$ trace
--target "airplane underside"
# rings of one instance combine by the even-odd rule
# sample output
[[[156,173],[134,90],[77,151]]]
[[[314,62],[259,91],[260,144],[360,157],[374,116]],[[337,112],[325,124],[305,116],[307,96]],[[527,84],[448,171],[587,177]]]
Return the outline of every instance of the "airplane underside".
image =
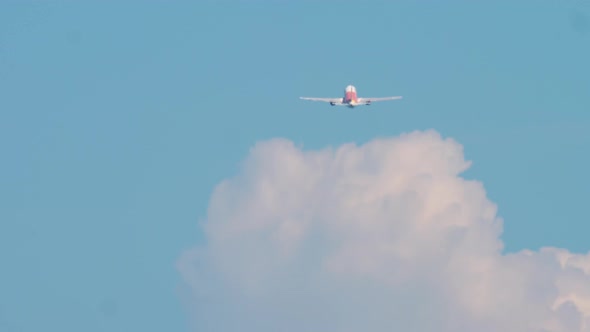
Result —
[[[372,102],[368,101],[364,103],[360,103],[344,102],[342,103],[330,102],[331,107],[332,106],[345,106],[349,108],[353,108],[359,106],[368,106],[372,104],[370,103]]]

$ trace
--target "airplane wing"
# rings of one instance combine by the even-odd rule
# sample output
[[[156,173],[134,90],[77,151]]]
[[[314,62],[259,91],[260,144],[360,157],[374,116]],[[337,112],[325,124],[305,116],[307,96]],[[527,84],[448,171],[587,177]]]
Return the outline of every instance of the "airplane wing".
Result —
[[[325,98],[307,97],[300,97],[300,99],[314,101],[327,102],[334,103],[338,104],[342,102],[342,98]]]
[[[389,97],[385,97],[369,98],[365,97],[361,98],[359,98],[359,103],[375,102],[380,101],[395,100],[402,99],[402,96],[393,96]]]

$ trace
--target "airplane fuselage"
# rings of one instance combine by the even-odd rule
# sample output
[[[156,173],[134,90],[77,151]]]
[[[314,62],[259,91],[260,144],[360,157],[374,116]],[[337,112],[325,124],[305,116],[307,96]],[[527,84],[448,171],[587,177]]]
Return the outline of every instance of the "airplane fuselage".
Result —
[[[345,89],[343,98],[342,99],[341,103],[347,107],[352,108],[362,105],[370,105],[370,102],[364,103],[359,103],[359,99],[357,95],[356,87],[352,85],[348,85]],[[337,105],[335,103],[331,103],[332,107],[333,106]]]

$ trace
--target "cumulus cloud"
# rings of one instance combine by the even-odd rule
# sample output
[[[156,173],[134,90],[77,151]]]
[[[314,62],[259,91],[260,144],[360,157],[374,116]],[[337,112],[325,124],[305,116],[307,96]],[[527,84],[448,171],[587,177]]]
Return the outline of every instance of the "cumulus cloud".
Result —
[[[502,220],[497,216],[496,205],[487,198],[483,184],[459,176],[471,165],[464,157],[462,146],[453,140],[443,138],[435,131],[407,133],[398,137],[377,139],[362,145],[350,144],[309,152],[284,139],[275,139],[255,145],[236,176],[220,183],[213,193],[204,227],[207,243],[184,252],[177,265],[191,292],[191,309],[196,331],[340,331],[420,331],[561,332],[590,331],[590,255],[573,254],[563,249],[553,248],[505,254],[501,240]]]

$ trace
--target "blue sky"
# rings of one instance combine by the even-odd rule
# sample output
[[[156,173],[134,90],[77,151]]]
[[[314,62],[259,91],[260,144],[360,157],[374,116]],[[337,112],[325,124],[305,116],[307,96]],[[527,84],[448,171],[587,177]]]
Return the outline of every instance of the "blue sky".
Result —
[[[590,6],[580,1],[523,1],[471,2],[466,1],[426,2],[291,2],[255,1],[227,2],[129,2],[5,1],[0,4],[0,148],[2,152],[0,198],[3,203],[0,212],[0,331],[79,331],[188,331],[188,320],[181,300],[180,279],[174,265],[181,251],[203,240],[197,223],[205,217],[209,196],[216,182],[233,175],[253,143],[275,137],[284,137],[312,149],[432,128],[464,145],[466,157],[475,163],[464,176],[482,181],[505,223],[503,239],[508,251],[551,245],[584,252],[590,250],[586,198],[590,196],[590,158],[588,153],[590,116]],[[299,96],[339,97],[347,84],[356,84],[360,96],[404,95],[404,100],[351,110],[298,100]]]

